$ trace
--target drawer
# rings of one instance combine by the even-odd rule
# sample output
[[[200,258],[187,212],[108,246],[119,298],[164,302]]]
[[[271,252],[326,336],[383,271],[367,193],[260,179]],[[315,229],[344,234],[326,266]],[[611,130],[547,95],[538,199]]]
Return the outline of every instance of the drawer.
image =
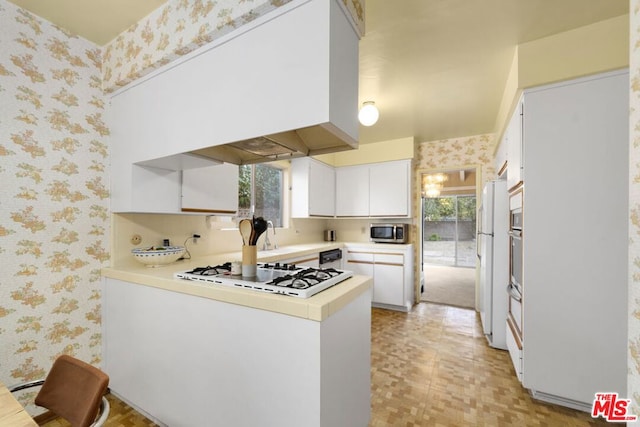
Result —
[[[509,320],[507,320],[506,331],[506,342],[508,351],[518,379],[522,383],[523,369],[523,360],[522,353],[523,353],[519,338],[515,334],[513,330]]]
[[[374,253],[374,263],[380,263],[398,265],[404,265],[404,255],[400,254],[378,253]]]
[[[374,254],[372,253],[360,252],[348,252],[347,257],[347,262],[358,262],[373,263],[374,261]]]

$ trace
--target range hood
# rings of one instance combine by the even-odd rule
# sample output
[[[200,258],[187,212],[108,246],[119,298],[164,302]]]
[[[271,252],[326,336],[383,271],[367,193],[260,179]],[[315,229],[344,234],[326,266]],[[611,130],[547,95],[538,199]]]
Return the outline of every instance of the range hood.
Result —
[[[335,152],[358,148],[358,143],[331,123],[318,125],[247,139],[191,151],[189,154],[210,159],[215,161],[230,163],[238,165],[260,163]]]

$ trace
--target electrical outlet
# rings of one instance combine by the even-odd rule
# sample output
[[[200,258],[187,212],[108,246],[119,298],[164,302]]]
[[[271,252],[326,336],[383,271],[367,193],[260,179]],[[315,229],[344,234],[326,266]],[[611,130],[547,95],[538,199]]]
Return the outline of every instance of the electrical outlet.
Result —
[[[142,240],[142,237],[138,234],[134,234],[133,236],[132,234],[130,241],[132,245],[137,245],[141,244]]]

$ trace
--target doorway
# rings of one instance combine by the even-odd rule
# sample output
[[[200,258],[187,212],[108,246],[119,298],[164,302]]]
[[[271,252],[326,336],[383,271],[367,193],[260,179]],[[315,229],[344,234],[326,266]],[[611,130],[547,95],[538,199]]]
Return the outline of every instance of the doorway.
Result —
[[[422,174],[422,184],[442,180],[437,192],[427,185],[422,188],[431,188],[432,191],[424,191],[422,199],[422,255],[424,282],[424,291],[421,299],[431,302],[475,309],[476,266],[476,176],[475,169],[463,169],[454,171],[438,172],[439,177],[434,178],[434,174]]]

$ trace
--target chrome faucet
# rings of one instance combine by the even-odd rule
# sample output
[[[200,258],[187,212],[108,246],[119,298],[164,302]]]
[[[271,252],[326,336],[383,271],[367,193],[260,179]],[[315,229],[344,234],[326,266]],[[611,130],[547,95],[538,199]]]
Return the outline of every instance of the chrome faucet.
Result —
[[[273,236],[274,240],[273,249],[278,249],[278,246],[276,241],[275,240],[275,236],[276,234],[274,225],[272,221],[267,221],[267,228],[265,234],[265,239],[263,245],[263,249],[261,250],[268,250],[272,249],[268,234],[269,227],[270,225],[273,231]]]

